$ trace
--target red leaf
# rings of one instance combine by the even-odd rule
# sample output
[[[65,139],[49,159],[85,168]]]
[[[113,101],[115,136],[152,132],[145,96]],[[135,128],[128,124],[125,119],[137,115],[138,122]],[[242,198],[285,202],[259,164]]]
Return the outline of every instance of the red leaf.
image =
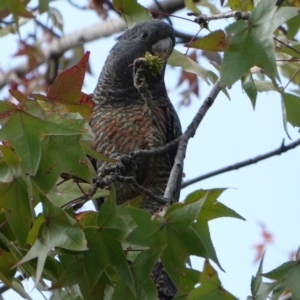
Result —
[[[262,231],[262,236],[265,242],[268,243],[272,243],[273,241],[273,235],[265,230],[264,228]]]
[[[64,71],[57,76],[53,83],[50,87],[47,94],[47,98],[51,101],[65,104],[69,112],[77,112],[81,113],[84,117],[88,117],[91,113],[94,106],[90,96],[84,94],[81,90],[83,83],[85,74],[88,66],[89,52],[86,52],[84,55],[76,65]]]
[[[25,102],[26,98],[27,99],[25,95],[21,92],[18,90],[9,90],[9,92],[17,101],[21,103],[24,102]]]
[[[259,262],[262,257],[265,247],[265,244],[261,244],[263,243],[259,244],[258,244],[254,246],[255,250],[256,250],[256,254],[254,259],[254,263],[255,263]]]
[[[104,4],[104,0],[89,0],[89,2],[88,7],[95,10],[99,16],[105,19],[107,18],[108,14],[107,10],[103,4]]]
[[[88,94],[82,93],[82,96],[79,102],[77,103],[80,105],[84,105],[90,107],[92,109],[93,109],[95,105],[94,101],[92,101],[93,94]]]
[[[53,83],[50,87],[47,94],[47,98],[52,101],[67,103],[73,103],[78,102],[81,98],[81,90],[88,63],[89,56],[89,52],[86,52],[84,55],[76,65],[60,73],[56,78]]]
[[[188,72],[182,69],[180,78],[178,82],[177,87],[181,85],[183,82],[188,81],[188,85],[189,85],[188,89],[184,91],[181,93],[183,96],[180,102],[181,105],[185,105],[186,106],[190,104],[191,100],[190,95],[191,97],[191,93],[193,93],[197,96],[199,96],[199,91],[198,78],[196,74]],[[194,51],[188,56],[192,59],[197,62],[197,56],[196,51]]]
[[[30,69],[31,70],[35,68],[36,67],[40,56],[37,48],[31,45],[24,43],[26,42],[22,42],[21,41],[19,50],[12,56],[16,57],[14,56],[19,56],[26,55],[28,58],[28,62]]]

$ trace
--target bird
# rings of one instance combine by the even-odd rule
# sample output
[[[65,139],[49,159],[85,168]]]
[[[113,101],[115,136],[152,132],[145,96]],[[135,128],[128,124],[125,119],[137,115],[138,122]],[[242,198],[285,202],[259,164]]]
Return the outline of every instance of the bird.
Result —
[[[180,120],[167,94],[164,78],[167,59],[170,55],[175,45],[175,36],[173,28],[168,24],[160,20],[151,20],[138,24],[124,32],[117,40],[107,58],[101,73],[92,98],[95,104],[94,110],[90,121],[90,125],[95,135],[94,150],[115,159],[139,150],[153,150],[163,146],[177,138],[182,134]],[[133,177],[137,183],[157,196],[163,197],[168,180],[174,161],[177,149],[173,147],[169,150],[156,156],[141,156],[135,159],[121,175]],[[115,182],[117,204],[121,204],[140,195],[128,182]],[[152,214],[158,211],[162,206],[161,202],[147,194],[143,200],[140,207],[147,210]],[[160,65],[150,72],[147,63],[144,58],[146,54],[159,58]],[[98,161],[95,166],[99,177],[102,171],[113,163]],[[172,202],[177,202],[179,198],[182,178],[179,177],[177,187],[172,196]],[[97,200],[95,205],[99,209],[101,201]]]
[[[182,132],[179,118],[167,94],[164,77],[167,60],[173,50],[175,43],[175,36],[173,28],[168,24],[159,20],[150,20],[136,25],[121,35],[109,53],[101,73],[92,98],[95,104],[90,123],[91,127],[95,135],[94,150],[105,155],[117,160],[133,152],[141,150],[154,150],[165,145],[181,136]],[[177,146],[153,156],[138,156],[132,161],[123,161],[123,165],[119,171],[122,176],[134,178],[137,184],[159,197],[163,197],[175,158],[177,150]],[[163,300],[172,299],[178,291],[159,260],[155,265],[150,275],[158,290],[158,299]],[[129,182],[114,182],[116,190],[116,201],[118,205],[136,197],[140,194]],[[162,203],[148,193],[144,197],[139,208],[145,209],[153,214],[161,209]],[[93,163],[98,175],[98,179],[103,177],[114,163],[99,161]],[[172,202],[179,202],[181,183],[182,179],[180,175],[177,186],[172,196]],[[100,211],[103,198],[95,201],[96,208]]]

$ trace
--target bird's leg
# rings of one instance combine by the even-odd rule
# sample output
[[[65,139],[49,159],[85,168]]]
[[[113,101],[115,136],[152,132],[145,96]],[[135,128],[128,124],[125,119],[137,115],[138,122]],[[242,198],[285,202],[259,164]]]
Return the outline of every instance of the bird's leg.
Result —
[[[138,58],[134,60],[133,67],[133,77],[134,85],[137,89],[141,95],[145,102],[145,107],[144,112],[145,116],[151,116],[153,107],[152,94],[147,83],[147,67],[148,69],[147,63],[144,59]]]
[[[108,186],[114,181],[114,176],[117,175],[127,176],[130,171],[130,170],[134,170],[136,169],[136,165],[132,158],[128,155],[125,155],[125,154],[118,157],[116,158],[120,160],[114,164],[104,167],[102,167],[98,169],[98,173],[96,181],[97,186],[101,188],[105,188],[103,187]]]

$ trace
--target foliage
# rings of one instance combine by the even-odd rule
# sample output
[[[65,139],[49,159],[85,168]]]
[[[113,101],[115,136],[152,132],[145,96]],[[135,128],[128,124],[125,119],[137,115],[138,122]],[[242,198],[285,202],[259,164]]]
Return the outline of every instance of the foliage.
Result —
[[[46,280],[50,281],[54,298],[89,299],[121,299],[125,293],[127,299],[156,299],[157,291],[149,276],[154,265],[159,259],[179,291],[175,299],[237,299],[223,288],[216,270],[210,265],[210,260],[222,269],[211,239],[208,224],[213,219],[224,217],[243,219],[239,214],[217,201],[224,189],[200,190],[193,192],[181,203],[176,203],[154,215],[139,209],[135,200],[120,206],[116,205],[114,188],[110,191],[98,189],[94,195],[90,193],[96,173],[87,155],[98,160],[110,161],[112,160],[92,150],[93,134],[88,124],[93,108],[92,98],[81,91],[88,65],[88,51],[73,68],[66,69],[69,63],[83,54],[83,47],[79,45],[72,59],[64,58],[65,71],[61,72],[49,88],[49,81],[42,87],[48,94],[30,93],[29,80],[40,80],[43,76],[37,73],[30,79],[24,77],[9,91],[13,101],[0,101],[1,144],[0,171],[0,280],[25,298],[31,299],[16,276],[20,271],[26,277],[33,277],[37,289],[48,290]],[[258,92],[276,91],[282,94],[283,120],[295,126],[300,126],[300,105],[299,92],[285,92],[278,82],[280,72],[294,83],[299,85],[299,44],[292,38],[298,33],[299,23],[298,9],[287,3],[284,7],[276,7],[275,0],[257,1],[229,1],[230,9],[252,12],[248,20],[235,20],[223,30],[217,30],[200,39],[190,41],[185,46],[211,52],[224,52],[224,60],[215,67],[220,71],[220,80],[224,93],[228,94],[226,87],[240,80],[254,108]],[[270,272],[262,274],[262,260],[256,275],[251,282],[252,299],[277,299],[287,288],[295,298],[300,297],[299,283],[299,252],[295,261],[288,262]],[[196,74],[207,83],[216,82],[218,76],[212,71],[199,66],[196,55],[190,57],[175,50],[169,60],[169,64],[183,68],[180,81],[197,82]],[[0,29],[0,36],[19,30],[23,23],[35,16],[28,8],[28,1],[1,1],[0,8],[1,18],[13,16],[13,22]],[[114,1],[115,9],[122,14],[129,26],[150,18],[151,14],[134,0]],[[22,41],[15,56],[26,55],[31,71],[43,61],[42,46]],[[89,211],[74,213],[72,204],[89,201],[104,196],[106,200],[99,212]],[[48,13],[55,27],[63,29],[60,14],[49,6],[47,0],[40,0],[36,11]],[[204,257],[205,261],[202,273],[188,266],[191,256]],[[196,12],[202,7],[191,1],[185,1],[188,8]],[[215,14],[216,9],[207,0],[205,5]],[[262,282],[262,276],[276,280],[272,283]],[[278,69],[276,58],[285,59]],[[198,94],[198,84],[192,91]],[[288,28],[284,31],[280,27],[284,24]],[[22,87],[27,93],[21,93]]]

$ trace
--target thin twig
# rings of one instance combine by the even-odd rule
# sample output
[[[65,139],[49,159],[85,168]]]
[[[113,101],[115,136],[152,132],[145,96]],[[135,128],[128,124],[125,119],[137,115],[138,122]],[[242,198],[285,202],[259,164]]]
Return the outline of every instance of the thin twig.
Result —
[[[286,146],[283,142],[282,144],[279,148],[269,152],[244,161],[240,162],[234,164],[208,173],[186,181],[182,184],[182,189],[190,185],[200,181],[220,174],[234,170],[240,169],[240,168],[248,166],[276,155],[280,155],[283,153],[295,148],[300,145],[300,139]]]
[[[57,38],[61,38],[61,35],[58,34],[53,31],[53,30],[49,28],[41,22],[39,20],[35,19],[34,18],[34,22],[39,26],[45,31],[49,33],[53,36]]]
[[[220,82],[218,79],[215,84],[211,90],[208,96],[205,100],[190,124],[184,133],[180,138],[177,152],[168,182],[165,192],[164,197],[168,204],[171,204],[173,192],[175,191],[179,176],[180,176],[183,165],[183,161],[185,157],[187,145],[190,138],[194,136],[199,125],[203,119],[208,110],[211,106],[219,93],[221,91]]]
[[[187,15],[196,16],[196,19],[193,21],[195,22],[199,24],[199,25],[207,23],[212,20],[215,20],[229,18],[235,18],[238,20],[248,20],[251,15],[251,13],[247,12],[234,11],[230,11],[224,13],[212,15],[207,15],[203,14],[199,15],[194,13],[190,13]]]

